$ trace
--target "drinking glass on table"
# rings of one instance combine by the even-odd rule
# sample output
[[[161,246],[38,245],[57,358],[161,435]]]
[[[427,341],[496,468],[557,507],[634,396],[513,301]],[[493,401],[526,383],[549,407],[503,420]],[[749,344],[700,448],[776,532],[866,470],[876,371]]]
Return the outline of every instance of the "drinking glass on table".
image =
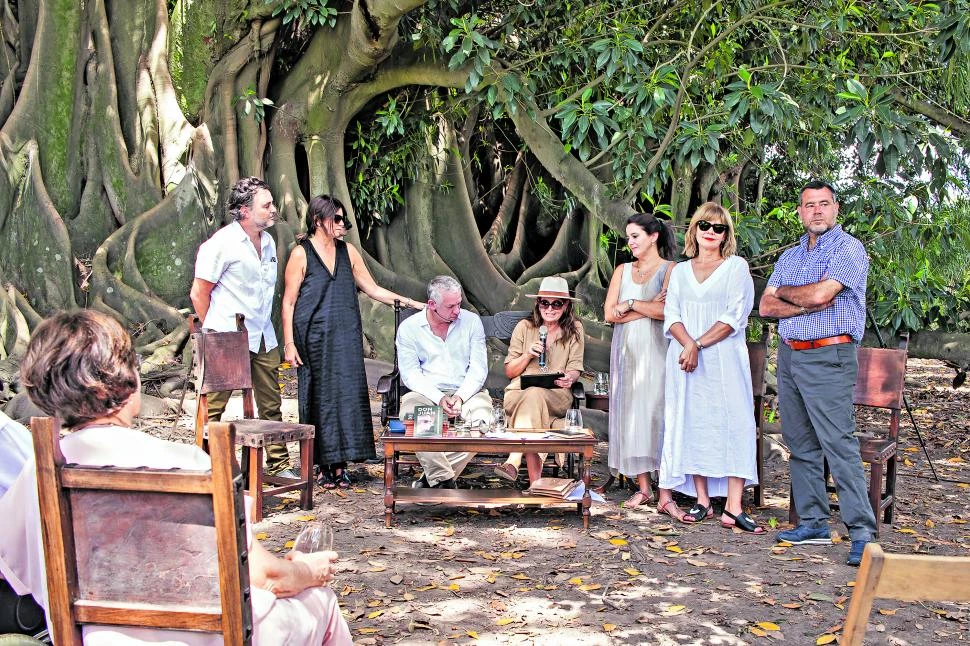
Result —
[[[321,522],[308,522],[303,528],[297,537],[294,542],[293,550],[308,553],[323,551],[332,551],[333,547],[333,533],[332,528]]]
[[[582,432],[582,416],[580,410],[575,408],[571,408],[566,411],[564,429],[568,433],[578,433]]]
[[[609,378],[607,373],[601,372],[597,372],[595,378],[593,390],[593,393],[597,395],[606,395],[609,391]]]
[[[499,404],[493,408],[493,429],[497,432],[505,432],[506,417],[503,405]]]

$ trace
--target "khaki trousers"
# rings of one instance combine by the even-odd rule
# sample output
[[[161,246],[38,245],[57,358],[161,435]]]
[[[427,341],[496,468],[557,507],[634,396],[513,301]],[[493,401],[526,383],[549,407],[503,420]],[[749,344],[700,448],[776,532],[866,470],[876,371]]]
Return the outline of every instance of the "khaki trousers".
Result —
[[[416,456],[424,470],[424,475],[429,484],[433,486],[442,481],[458,477],[476,453],[469,452],[417,452]],[[463,419],[473,424],[477,422],[488,426],[492,418],[492,405],[491,398],[487,391],[483,390],[464,402],[461,414]],[[399,415],[402,419],[407,413],[413,413],[414,407],[420,405],[438,405],[438,402],[433,402],[426,397],[414,392],[409,392],[402,396]]]
[[[282,421],[281,406],[281,395],[279,381],[280,354],[278,346],[266,352],[264,340],[258,353],[250,352],[250,360],[254,395],[259,419],[278,421]],[[275,474],[290,467],[288,451],[285,444],[272,444],[265,447],[265,472]],[[233,391],[223,391],[208,394],[208,422],[218,421],[219,422]]]

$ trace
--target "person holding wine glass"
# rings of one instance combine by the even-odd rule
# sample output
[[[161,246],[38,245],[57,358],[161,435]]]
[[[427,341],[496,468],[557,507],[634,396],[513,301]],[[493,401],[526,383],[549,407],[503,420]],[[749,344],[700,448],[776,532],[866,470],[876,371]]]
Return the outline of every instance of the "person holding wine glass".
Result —
[[[195,445],[163,440],[131,428],[141,404],[140,383],[136,354],[130,336],[113,317],[89,309],[58,313],[41,323],[33,333],[21,366],[21,380],[32,402],[48,415],[60,418],[68,431],[59,444],[67,462],[83,465],[139,468],[210,470],[211,457]],[[298,644],[352,644],[351,634],[340,612],[336,596],[327,584],[333,579],[337,554],[329,550],[307,553],[295,550],[282,559],[272,554],[254,537],[247,513],[247,534],[255,645]],[[34,462],[29,460],[0,502],[0,547],[0,572],[21,595],[30,594],[46,609],[47,599],[40,510]],[[148,628],[91,625],[83,628],[85,646],[137,643],[176,643],[188,646],[214,646],[223,642],[220,635]]]
[[[529,428],[536,429],[563,428],[563,419],[572,402],[571,386],[579,377],[583,369],[584,339],[583,326],[573,312],[573,303],[576,299],[570,296],[567,281],[559,276],[542,278],[538,292],[527,296],[536,299],[531,316],[519,321],[513,331],[505,364],[505,375],[512,380],[505,390],[504,404],[509,428]],[[562,372],[553,388],[531,387],[523,389],[521,385],[521,375]],[[495,473],[506,480],[516,481],[523,453],[512,453],[505,462],[495,468]],[[532,483],[541,476],[544,454],[528,453],[526,457],[529,479]]]

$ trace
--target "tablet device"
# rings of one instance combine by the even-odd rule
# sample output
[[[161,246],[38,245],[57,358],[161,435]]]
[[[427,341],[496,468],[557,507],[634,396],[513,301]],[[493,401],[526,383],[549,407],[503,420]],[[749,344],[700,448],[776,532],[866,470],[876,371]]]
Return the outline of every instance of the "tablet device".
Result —
[[[561,371],[554,373],[541,373],[521,375],[521,389],[532,387],[551,388],[557,388],[555,381],[565,376]]]

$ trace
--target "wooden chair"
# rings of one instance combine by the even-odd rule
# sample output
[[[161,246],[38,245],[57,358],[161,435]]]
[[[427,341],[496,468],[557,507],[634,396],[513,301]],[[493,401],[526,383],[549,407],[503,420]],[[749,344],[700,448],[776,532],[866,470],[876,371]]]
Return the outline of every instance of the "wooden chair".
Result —
[[[82,645],[82,624],[159,628],[222,633],[225,644],[250,644],[253,632],[242,481],[232,453],[231,424],[212,424],[212,471],[199,471],[80,466],[66,463],[60,449],[59,428],[52,418],[32,418],[31,425],[34,441],[49,602],[49,621],[59,644]]]
[[[242,390],[244,419],[233,421],[236,432],[236,444],[242,446],[242,470],[246,477],[249,495],[254,499],[253,522],[261,521],[263,497],[290,491],[300,490],[300,507],[306,510],[312,509],[313,480],[312,475],[313,442],[315,430],[312,425],[256,419],[253,392],[248,335],[242,314],[236,314],[237,332],[203,332],[197,315],[189,316],[189,324],[192,337],[195,378],[198,400],[195,421],[196,443],[207,452],[208,426],[208,395],[214,392]],[[264,447],[270,444],[280,444],[298,440],[300,448],[300,478],[263,475]],[[275,485],[264,489],[264,483]]]
[[[903,601],[937,601],[970,602],[970,557],[934,556],[905,554],[887,554],[877,543],[869,543],[865,550],[844,624],[842,637],[838,642],[844,646],[862,646],[868,618],[874,599],[879,598]]]
[[[897,443],[901,409],[903,405],[903,395],[908,347],[908,337],[903,336],[897,349],[858,348],[858,375],[853,394],[853,403],[858,407],[885,409],[889,411],[888,429],[885,434],[858,432],[862,460],[870,464],[869,501],[876,519],[876,537],[879,535],[880,522],[892,523],[895,496]],[[789,509],[789,519],[792,524],[798,524],[798,517],[790,492]],[[825,477],[828,484],[829,467],[825,464]],[[828,485],[827,489],[831,492],[837,491],[834,486]],[[831,507],[838,510],[838,502],[833,502]]]
[[[754,504],[759,507],[764,506],[764,494],[763,443],[764,404],[766,393],[767,360],[769,339],[769,326],[763,322],[761,330],[761,338],[756,341],[747,341],[753,396],[754,416],[756,427],[756,462],[758,482],[753,488]]]
[[[395,343],[392,372],[378,378],[376,390],[381,398],[381,409],[380,418],[382,426],[386,427],[390,418],[397,418],[399,413],[401,397],[410,390],[402,382],[398,361],[397,350]],[[486,338],[493,338],[506,343],[510,340],[515,327],[519,321],[531,315],[530,311],[502,311],[490,316],[481,317]],[[421,311],[416,309],[403,307],[397,299],[394,304],[395,316],[395,339],[400,325],[404,320]],[[578,381],[571,386],[571,392],[573,399],[572,408],[582,407],[586,397],[583,384]],[[574,455],[568,455],[566,469],[571,475],[574,470]],[[395,464],[401,464],[398,459]]]

